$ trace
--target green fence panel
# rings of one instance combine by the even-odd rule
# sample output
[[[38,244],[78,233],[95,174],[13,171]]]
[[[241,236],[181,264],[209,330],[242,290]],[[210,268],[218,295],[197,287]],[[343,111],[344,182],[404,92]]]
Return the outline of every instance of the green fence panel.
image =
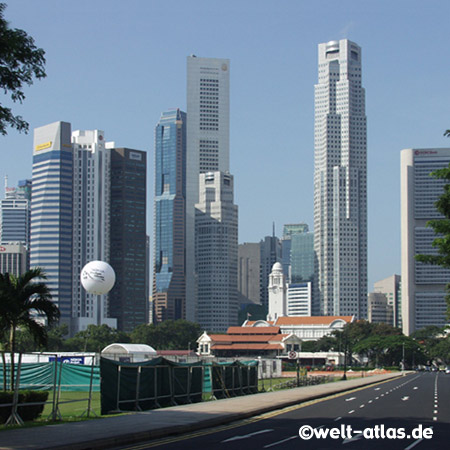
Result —
[[[233,361],[235,362],[216,363],[212,363],[211,371],[212,373],[212,387],[213,393],[216,398],[225,398],[257,392],[257,371],[258,363],[255,361],[249,361],[245,362]]]
[[[100,392],[100,371],[98,366],[94,366],[93,373],[91,366],[63,363],[57,362],[57,369],[56,380],[61,382],[61,391],[89,391],[91,376],[93,374],[92,387],[93,391]],[[54,388],[55,382],[55,362],[48,362],[46,363],[22,363],[20,374],[20,389],[43,390],[50,390]],[[6,377],[8,383],[10,378],[10,365],[6,363]],[[4,369],[0,369],[0,386],[3,386]],[[18,364],[16,363],[14,367],[15,374],[17,375]],[[61,369],[61,377],[58,375]]]
[[[101,358],[100,364],[101,380],[101,402],[102,414],[118,411],[141,410],[147,410],[152,408],[184,403],[201,401],[202,397],[203,375],[202,367],[198,367],[198,364],[187,364],[177,363],[161,358],[156,358],[152,360],[138,363],[127,363]]]

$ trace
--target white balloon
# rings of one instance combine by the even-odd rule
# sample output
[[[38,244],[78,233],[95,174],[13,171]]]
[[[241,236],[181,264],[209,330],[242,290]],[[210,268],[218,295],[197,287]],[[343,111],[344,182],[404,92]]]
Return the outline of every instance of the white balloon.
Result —
[[[116,276],[113,269],[109,264],[103,261],[91,261],[84,266],[80,275],[81,284],[87,292],[96,295],[103,295],[109,292],[114,285]]]

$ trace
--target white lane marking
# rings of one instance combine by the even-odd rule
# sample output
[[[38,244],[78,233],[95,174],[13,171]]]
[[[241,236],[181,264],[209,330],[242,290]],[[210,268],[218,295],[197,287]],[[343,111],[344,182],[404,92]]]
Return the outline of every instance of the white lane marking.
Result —
[[[380,399],[378,398],[380,397],[376,397],[376,400]]]
[[[359,408],[364,408],[366,406],[363,404],[359,406],[361,407]]]
[[[412,390],[417,390],[419,388],[416,386],[412,388],[414,389]]]
[[[435,410],[434,409],[433,414],[438,414],[438,412],[439,411]]]
[[[433,421],[437,421],[437,417],[433,417]]]
[[[275,431],[272,429],[264,429],[266,430],[262,430],[245,435],[237,436],[221,441],[221,443],[229,442],[237,440],[246,439],[259,434]]]
[[[348,414],[351,414],[355,412],[355,410],[351,410],[351,412],[350,410]]]
[[[338,421],[342,419],[342,417],[336,417],[338,418],[334,419],[334,421]]]
[[[409,400],[409,396],[403,396],[405,397],[401,397],[403,398],[400,400],[405,401]]]
[[[368,402],[369,404],[373,402],[373,400],[369,400]]]
[[[376,390],[376,391],[382,389],[378,387],[378,388],[373,389]]]
[[[419,438],[421,439],[418,439],[410,445],[403,450],[410,450],[418,444],[423,440],[423,438]]]
[[[351,397],[344,400],[346,401],[349,402],[347,401],[351,401],[357,398],[355,397]]]
[[[294,435],[294,436],[289,437],[280,441],[275,442],[271,444],[266,445],[262,448],[268,448],[281,444],[290,440],[292,440],[298,438],[298,435]]]
[[[355,434],[350,438],[346,438],[342,443],[342,444],[346,444],[357,440],[362,438],[364,433],[355,431],[354,433],[358,433],[359,434]]]

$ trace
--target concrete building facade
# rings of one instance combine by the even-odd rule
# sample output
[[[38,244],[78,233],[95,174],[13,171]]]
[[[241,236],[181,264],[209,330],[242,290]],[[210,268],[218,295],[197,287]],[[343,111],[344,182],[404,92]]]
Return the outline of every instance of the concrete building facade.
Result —
[[[431,246],[436,236],[433,229],[426,225],[429,220],[444,217],[436,210],[435,203],[443,192],[445,180],[432,177],[430,173],[448,166],[450,162],[450,148],[431,148],[429,149],[405,149],[401,151],[401,255],[402,271],[401,275],[402,287],[402,312],[403,332],[408,335],[419,329],[431,325],[443,326],[446,322],[445,318],[446,304],[445,298],[446,292],[446,285],[450,280],[450,270],[438,266],[421,263],[415,260],[415,254],[437,254],[437,249]]]
[[[314,183],[314,246],[317,257],[317,289],[321,315],[355,315],[359,319],[367,316],[367,146],[366,138],[367,132],[365,109],[365,92],[361,82],[362,60],[362,51],[358,45],[348,40],[342,40],[319,44],[318,58],[319,62],[318,82],[315,86],[315,160]]]
[[[200,175],[199,201],[196,205],[196,227],[195,231],[196,239],[196,275],[198,286],[198,323],[205,329],[223,332],[229,327],[237,325],[238,303],[237,277],[238,255],[238,209],[233,200],[234,195],[233,178],[230,174],[217,171]]]
[[[187,145],[186,170],[186,320],[197,321],[197,290],[195,274],[196,263],[195,258],[195,206],[199,199],[199,175],[204,173],[220,171],[224,173],[229,172],[229,89],[230,63],[229,59],[203,58],[192,55],[187,58]]]

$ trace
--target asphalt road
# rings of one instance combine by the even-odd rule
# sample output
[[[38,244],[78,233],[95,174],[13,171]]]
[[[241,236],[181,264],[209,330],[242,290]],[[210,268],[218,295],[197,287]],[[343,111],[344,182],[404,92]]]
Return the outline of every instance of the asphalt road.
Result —
[[[361,449],[402,449],[406,450],[439,449],[450,449],[450,375],[441,373],[417,373],[324,400],[319,400],[217,428],[122,448],[137,450],[155,448],[192,450],[207,449],[233,450],[270,449],[278,450],[287,449],[333,449],[340,448],[344,450]],[[313,437],[309,439],[299,437],[299,429],[309,437],[313,432]]]

